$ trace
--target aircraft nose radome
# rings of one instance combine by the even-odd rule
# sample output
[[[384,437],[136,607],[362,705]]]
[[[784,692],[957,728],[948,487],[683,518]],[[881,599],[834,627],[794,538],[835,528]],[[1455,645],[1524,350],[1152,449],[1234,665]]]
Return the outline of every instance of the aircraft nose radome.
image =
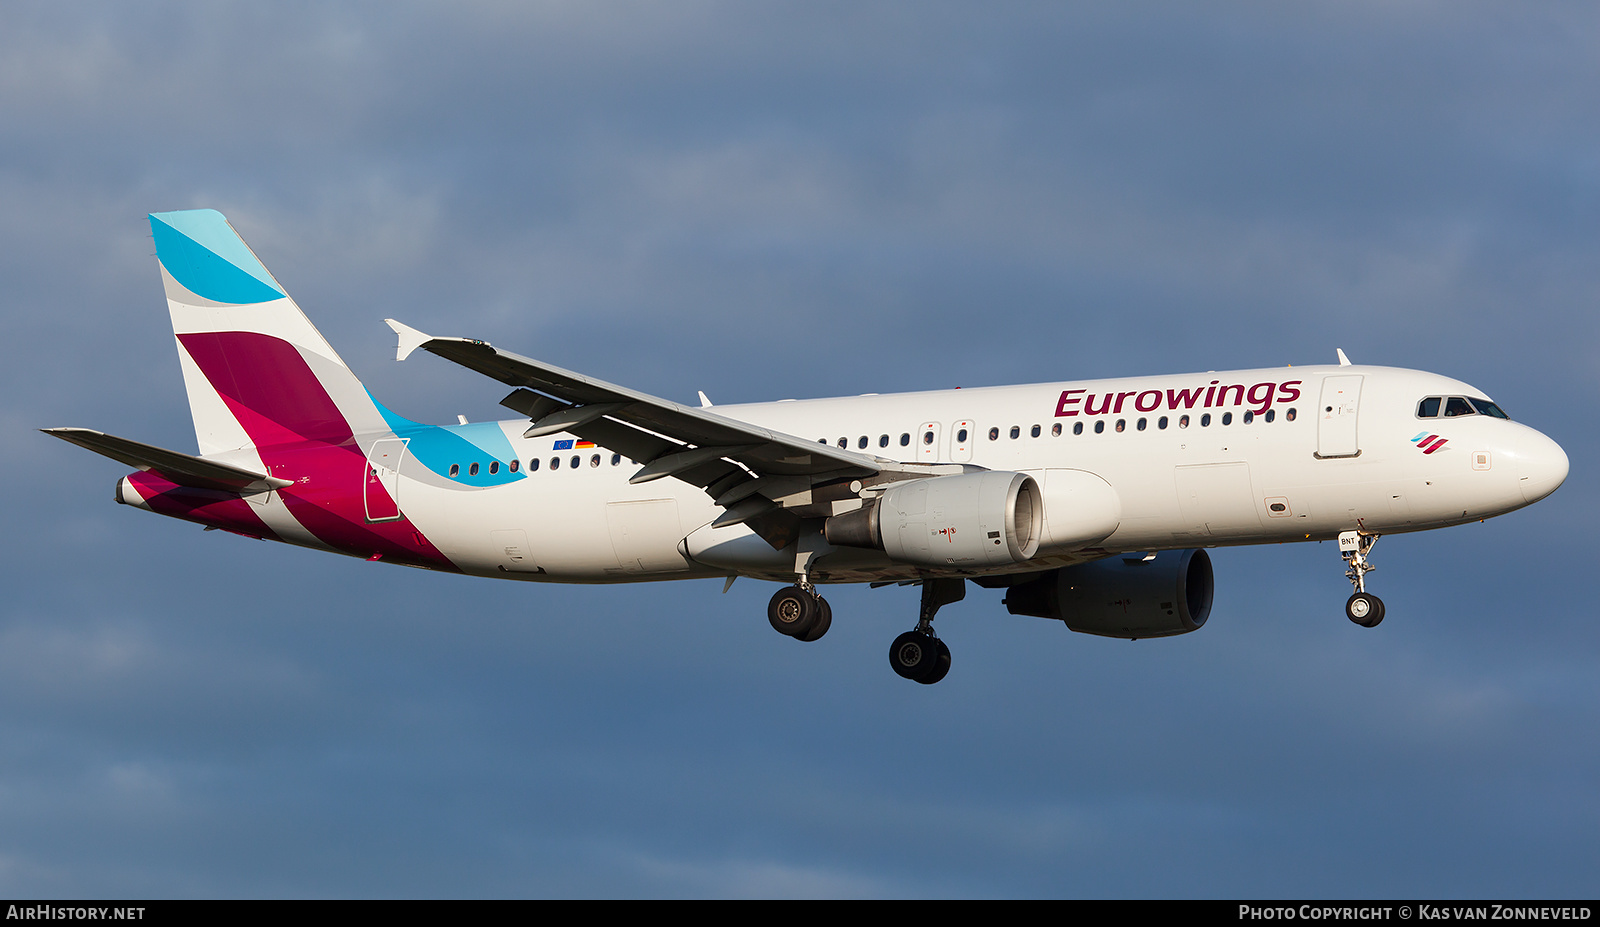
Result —
[[[1536,433],[1521,459],[1520,487],[1526,502],[1531,503],[1541,500],[1556,490],[1565,480],[1569,471],[1569,460],[1563,449],[1555,442],[1542,434]]]

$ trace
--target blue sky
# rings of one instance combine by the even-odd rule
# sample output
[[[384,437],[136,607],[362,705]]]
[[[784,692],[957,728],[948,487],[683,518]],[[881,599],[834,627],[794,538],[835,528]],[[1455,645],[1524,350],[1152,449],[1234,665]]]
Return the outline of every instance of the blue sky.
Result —
[[[0,18],[0,293],[6,525],[0,640],[0,892],[45,896],[1588,896],[1600,886],[1600,626],[1593,601],[1600,210],[1600,16],[1592,6],[1420,2],[1309,4],[226,4],[6,3]],[[434,422],[497,417],[500,386],[428,356],[396,364],[385,316],[437,333],[466,335],[666,397],[741,401],[1331,361],[1338,346],[1358,362],[1423,368],[1467,380],[1567,448],[1572,476],[1546,503],[1479,525],[1383,540],[1371,582],[1389,608],[1381,629],[1355,629],[1340,613],[1348,588],[1332,544],[1216,550],[1217,606],[1201,633],[1129,644],[1006,614],[997,594],[975,589],[938,619],[955,665],[938,687],[911,686],[888,671],[887,643],[915,620],[915,590],[832,589],[833,631],[811,647],[778,637],[762,618],[770,586],[712,581],[621,587],[531,586],[426,574],[213,533],[111,504],[118,466],[32,430],[79,424],[182,450],[194,446],[145,213],[199,207],[221,209],[377,396],[401,415]]]

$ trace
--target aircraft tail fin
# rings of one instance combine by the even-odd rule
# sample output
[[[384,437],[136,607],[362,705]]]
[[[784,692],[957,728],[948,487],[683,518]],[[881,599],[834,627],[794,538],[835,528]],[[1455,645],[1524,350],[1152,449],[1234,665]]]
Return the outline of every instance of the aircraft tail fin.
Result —
[[[150,219],[201,456],[247,447],[302,442],[342,443],[357,433],[386,430],[386,424],[364,387],[220,212],[204,209],[150,214]]]

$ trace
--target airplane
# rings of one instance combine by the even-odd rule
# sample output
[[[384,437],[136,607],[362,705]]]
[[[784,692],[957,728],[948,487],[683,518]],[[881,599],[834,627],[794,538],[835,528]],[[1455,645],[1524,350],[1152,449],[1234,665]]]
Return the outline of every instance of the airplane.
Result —
[[[1215,583],[1209,548],[1336,539],[1353,591],[1345,616],[1367,628],[1384,620],[1384,603],[1365,586],[1379,536],[1447,527],[1507,513],[1547,497],[1567,478],[1568,458],[1556,441],[1513,420],[1479,388],[1425,371],[1352,364],[1341,349],[1336,364],[730,405],[684,405],[508,352],[479,339],[431,336],[392,319],[399,361],[422,349],[512,387],[501,403],[519,419],[431,426],[401,417],[371,395],[219,211],[200,209],[149,215],[200,453],[186,454],[79,427],[42,430],[137,469],[116,483],[116,502],[230,532],[417,568],[533,582],[607,583],[699,578],[752,578],[780,583],[767,614],[777,632],[810,643],[829,631],[833,612],[817,587],[837,583],[921,585],[919,620],[890,646],[890,665],[901,677],[931,685],[949,672],[951,652],[932,627],[937,610],[964,597],[967,583],[1002,591],[1009,613],[1058,620],[1071,630],[1127,640],[1198,631],[1211,613]]]

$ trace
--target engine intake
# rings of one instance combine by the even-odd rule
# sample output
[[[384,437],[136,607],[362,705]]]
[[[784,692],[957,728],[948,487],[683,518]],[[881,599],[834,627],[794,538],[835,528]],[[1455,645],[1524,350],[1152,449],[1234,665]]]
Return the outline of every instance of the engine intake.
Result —
[[[823,532],[830,544],[881,550],[897,561],[928,566],[1000,566],[1024,562],[1037,553],[1043,529],[1043,508],[1038,483],[1027,474],[1005,471],[986,472],[927,478],[894,485],[858,510],[826,519]]]
[[[1170,636],[1197,630],[1207,621],[1213,600],[1214,577],[1209,555],[1202,549],[1160,552],[1148,561],[1139,556],[1119,556],[1051,571],[1034,580],[1011,587],[1004,602],[1009,613],[1064,621],[1071,630],[1104,636],[1129,639]]]

